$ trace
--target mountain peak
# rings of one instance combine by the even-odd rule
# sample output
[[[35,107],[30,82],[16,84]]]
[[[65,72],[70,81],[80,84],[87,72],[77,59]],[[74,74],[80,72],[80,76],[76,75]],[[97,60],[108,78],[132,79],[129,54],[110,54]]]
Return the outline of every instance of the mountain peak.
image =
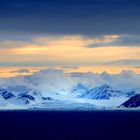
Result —
[[[4,89],[0,89],[0,94],[3,98],[7,100],[12,98],[16,96],[12,93],[10,92],[8,92],[8,91]]]
[[[108,75],[110,74],[106,71],[104,71],[100,74],[103,75]]]
[[[135,108],[140,106],[140,94],[138,94],[132,97],[120,106],[123,106],[121,107],[131,108]]]
[[[115,97],[124,96],[124,93],[106,84],[103,85],[98,87],[93,88],[86,93],[81,95],[80,98],[95,99],[102,100],[106,100],[112,98],[110,97]]]
[[[111,89],[113,88],[107,84],[105,84],[103,85],[99,88]]]
[[[71,93],[73,93],[78,94],[78,95],[82,93],[83,94],[87,92],[88,90],[89,92],[89,88],[86,86],[80,83],[79,83],[72,89]]]
[[[136,73],[134,71],[130,70],[122,70],[121,75],[134,75]]]

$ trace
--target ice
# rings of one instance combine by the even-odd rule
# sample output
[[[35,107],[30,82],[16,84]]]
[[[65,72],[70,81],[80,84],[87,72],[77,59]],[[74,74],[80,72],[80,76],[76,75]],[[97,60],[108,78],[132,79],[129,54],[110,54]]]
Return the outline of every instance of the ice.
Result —
[[[53,108],[60,109],[64,108],[65,109],[78,109],[82,108],[86,109],[112,108],[116,108],[129,99],[135,93],[140,94],[140,75],[135,73],[132,71],[123,71],[119,74],[110,74],[106,72],[100,73],[94,73],[90,72],[84,73],[66,73],[62,70],[54,69],[45,69],[28,76],[19,76],[11,78],[0,78],[0,90],[4,90],[5,94],[0,94],[0,109],[9,109],[44,108],[49,109]],[[98,96],[103,97],[107,96],[107,98],[84,98],[86,97],[80,98],[79,94],[80,95],[86,94],[92,89],[98,89],[98,87],[106,87],[103,85],[107,85],[112,88],[106,90],[102,90],[103,92],[96,90],[96,97]],[[10,92],[14,96],[13,98],[5,99],[3,95],[8,96]],[[95,90],[92,90],[92,93],[89,95],[95,96]],[[51,99],[53,100],[45,100],[45,98]],[[125,95],[130,94],[127,96]]]

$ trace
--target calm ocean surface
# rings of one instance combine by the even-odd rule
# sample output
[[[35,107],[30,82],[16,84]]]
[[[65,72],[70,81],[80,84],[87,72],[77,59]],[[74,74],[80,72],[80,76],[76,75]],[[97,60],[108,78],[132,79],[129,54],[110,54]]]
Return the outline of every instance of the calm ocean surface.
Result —
[[[140,140],[140,112],[116,111],[101,111],[79,112],[65,111],[61,112],[57,111],[56,112],[46,111],[1,111],[0,114],[0,140],[6,140],[4,139],[13,140],[50,140],[129,140],[127,139],[136,140]]]

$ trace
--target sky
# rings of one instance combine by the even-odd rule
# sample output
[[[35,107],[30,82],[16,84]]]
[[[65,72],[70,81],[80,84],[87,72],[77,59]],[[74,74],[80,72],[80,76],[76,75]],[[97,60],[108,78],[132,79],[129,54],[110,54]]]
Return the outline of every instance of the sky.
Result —
[[[90,71],[99,73],[105,71],[112,73],[120,73],[123,69],[132,70],[137,73],[140,73],[140,7],[140,0],[1,0],[0,3],[0,76],[4,77],[20,75],[28,75],[40,69],[49,68],[63,69],[67,72],[86,72]]]

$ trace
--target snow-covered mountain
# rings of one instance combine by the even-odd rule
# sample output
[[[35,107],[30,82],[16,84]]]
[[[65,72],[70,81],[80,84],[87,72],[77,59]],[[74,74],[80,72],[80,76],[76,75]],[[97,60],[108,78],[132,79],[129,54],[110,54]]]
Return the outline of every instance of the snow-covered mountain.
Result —
[[[131,108],[135,108],[140,107],[140,94],[138,94],[132,97],[121,105],[121,107]]]
[[[12,93],[7,91],[8,90],[0,89],[0,98],[2,98],[6,100],[8,100],[15,97],[16,96]]]
[[[90,90],[90,88],[82,84],[79,83],[75,86],[74,87],[71,92],[72,93],[76,95],[79,95],[84,94]]]
[[[82,103],[95,105],[102,106],[106,105],[108,106],[119,105],[121,104],[133,96],[137,95],[140,91],[140,75],[136,74],[132,71],[123,71],[119,74],[110,74],[106,72],[100,73],[94,73],[90,72],[84,73],[66,73],[62,70],[54,69],[48,69],[46,70],[42,70],[35,73],[31,75],[25,76],[19,76],[11,78],[0,78],[0,106],[6,104],[19,106],[23,106],[40,105],[45,103],[43,102],[49,102],[54,104],[59,101],[63,103],[69,101],[82,104]]]
[[[110,86],[105,84],[106,85],[104,85],[97,87],[91,89],[87,92],[78,96],[80,98],[94,99],[99,100],[107,100],[111,98],[116,97],[124,96],[126,95],[122,92]]]
[[[22,105],[38,104],[41,103],[50,101],[54,101],[56,100],[50,97],[43,97],[40,92],[32,89],[25,92],[18,93],[18,94],[10,92],[5,89],[0,89],[0,100],[4,103],[8,103],[21,106]]]
[[[21,101],[25,104],[33,104],[42,102],[42,97],[41,93],[32,89],[30,90],[29,90],[26,92],[21,93],[17,96],[17,100]]]

